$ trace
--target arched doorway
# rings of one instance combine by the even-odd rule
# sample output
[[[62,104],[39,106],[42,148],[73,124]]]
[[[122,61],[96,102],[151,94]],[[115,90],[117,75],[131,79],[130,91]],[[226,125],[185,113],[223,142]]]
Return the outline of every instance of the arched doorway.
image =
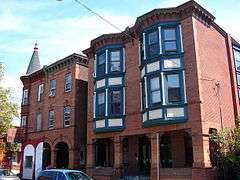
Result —
[[[44,170],[51,165],[51,147],[48,143],[44,142],[43,147],[43,158],[42,165],[42,169],[44,169]]]
[[[56,154],[56,168],[68,168],[69,160],[69,149],[68,145],[64,142],[60,142],[55,146]]]

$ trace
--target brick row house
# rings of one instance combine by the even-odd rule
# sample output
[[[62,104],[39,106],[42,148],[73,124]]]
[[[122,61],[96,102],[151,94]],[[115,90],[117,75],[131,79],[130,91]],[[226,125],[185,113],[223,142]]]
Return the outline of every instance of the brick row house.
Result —
[[[91,41],[90,48],[83,51],[89,59],[88,90],[87,146],[87,163],[86,167],[87,173],[97,180],[110,179],[129,179],[138,177],[144,179],[183,179],[187,180],[192,179],[196,180],[213,179],[215,174],[214,163],[212,156],[214,149],[209,138],[211,133],[222,129],[235,127],[235,119],[239,113],[240,71],[240,45],[228,34],[214,22],[214,16],[194,1],[189,1],[175,8],[155,9],[137,18],[133,27],[128,27],[122,33],[104,34]]]
[[[82,169],[84,171],[86,158],[86,129],[87,107],[88,67],[88,60],[84,56],[77,54],[73,54],[58,61],[48,66],[41,67],[38,55],[38,48],[36,43],[35,45],[33,53],[26,75],[20,77],[23,84],[23,94],[21,110],[21,127],[25,129],[25,141],[22,147],[22,156],[23,161],[22,166],[22,175],[24,179],[34,179],[40,171],[49,167]]]

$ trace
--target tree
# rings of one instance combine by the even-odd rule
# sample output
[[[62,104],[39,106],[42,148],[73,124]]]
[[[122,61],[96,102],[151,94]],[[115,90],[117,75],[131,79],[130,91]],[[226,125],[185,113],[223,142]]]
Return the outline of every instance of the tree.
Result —
[[[11,102],[10,101],[10,97],[11,93],[9,89],[6,89],[1,86],[0,87],[0,136],[6,135],[7,131],[12,125],[12,120],[13,118],[18,116],[17,109],[17,105]],[[3,76],[3,67],[1,63],[0,65],[0,83],[1,83]]]
[[[214,154],[219,174],[219,179],[227,180],[236,179],[240,179],[240,129],[238,125],[236,128],[232,129],[224,129],[221,131],[217,133],[213,133],[211,136],[211,140],[215,143],[216,150]],[[237,122],[239,122],[239,118],[238,117]]]

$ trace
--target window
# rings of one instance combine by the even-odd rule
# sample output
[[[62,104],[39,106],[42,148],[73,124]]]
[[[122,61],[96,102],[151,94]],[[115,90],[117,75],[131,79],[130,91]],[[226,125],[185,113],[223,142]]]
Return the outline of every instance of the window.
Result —
[[[105,74],[105,70],[106,58],[106,53],[103,53],[99,55],[97,61],[97,75],[100,76]]]
[[[160,77],[153,77],[155,78],[151,78],[150,81],[150,97],[151,105],[157,104],[161,102],[161,98],[160,85]]]
[[[103,117],[105,114],[105,92],[100,92],[98,93],[97,94],[97,105],[96,103],[97,107],[97,117]]]
[[[50,87],[49,96],[55,96],[56,92],[56,79],[54,79],[50,81]]]
[[[42,129],[42,114],[41,113],[37,113],[36,120],[36,129],[37,131],[41,131]]]
[[[165,92],[166,99],[168,103],[176,103],[181,101],[181,96],[180,83],[180,79],[179,74],[169,74],[165,75],[166,84],[165,85],[167,90]]]
[[[65,173],[59,172],[58,175],[58,180],[67,180],[64,174]]]
[[[53,110],[49,111],[49,129],[53,129],[54,127],[54,121],[55,115]]]
[[[64,127],[66,127],[70,126],[71,112],[71,107],[69,106],[65,106],[64,109]]]
[[[26,127],[27,116],[22,116],[21,119],[21,127]]]
[[[176,52],[177,50],[176,34],[176,28],[167,28],[163,29],[163,43],[165,52]]]
[[[72,82],[72,78],[71,74],[67,74],[65,77],[65,87],[64,85],[65,92],[67,92],[71,91]]]
[[[31,156],[25,156],[25,168],[32,168],[32,163],[33,157]]]
[[[110,71],[113,72],[120,72],[121,70],[121,55],[120,50],[113,50],[115,51],[110,51]]]
[[[122,107],[121,92],[120,90],[111,90],[110,93],[110,115],[121,115],[122,113],[122,109],[121,111]]]
[[[43,99],[44,85],[42,84],[38,86],[38,90],[37,99],[38,102],[41,102]]]
[[[236,70],[239,71],[240,71],[240,50],[238,51],[234,49],[234,54],[235,62]]]
[[[23,92],[22,105],[27,105],[28,103],[28,89],[24,89]]]
[[[146,49],[147,47],[147,52],[148,56],[151,56],[159,54],[159,42],[158,31],[154,31],[148,34],[147,35],[147,44]]]

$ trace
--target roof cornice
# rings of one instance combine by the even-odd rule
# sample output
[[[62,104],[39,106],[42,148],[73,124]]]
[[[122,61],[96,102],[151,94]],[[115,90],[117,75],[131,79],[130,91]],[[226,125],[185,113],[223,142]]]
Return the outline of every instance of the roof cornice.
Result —
[[[127,38],[128,40],[133,39],[129,37],[137,38],[139,35],[143,30],[143,29],[160,21],[173,20],[181,20],[191,16],[195,17],[203,23],[207,25],[211,25],[213,21],[214,23],[215,17],[200,5],[194,1],[192,0],[191,0],[179,6],[171,8],[165,8],[155,9],[149,12],[138,17],[133,27],[129,28],[126,28],[126,30],[122,32],[118,33],[106,34],[102,35],[91,41],[90,48],[87,49],[83,51],[83,53],[89,55],[87,56],[92,56],[96,48],[109,43],[114,42],[122,42],[126,40]],[[126,35],[129,34],[129,36]]]

